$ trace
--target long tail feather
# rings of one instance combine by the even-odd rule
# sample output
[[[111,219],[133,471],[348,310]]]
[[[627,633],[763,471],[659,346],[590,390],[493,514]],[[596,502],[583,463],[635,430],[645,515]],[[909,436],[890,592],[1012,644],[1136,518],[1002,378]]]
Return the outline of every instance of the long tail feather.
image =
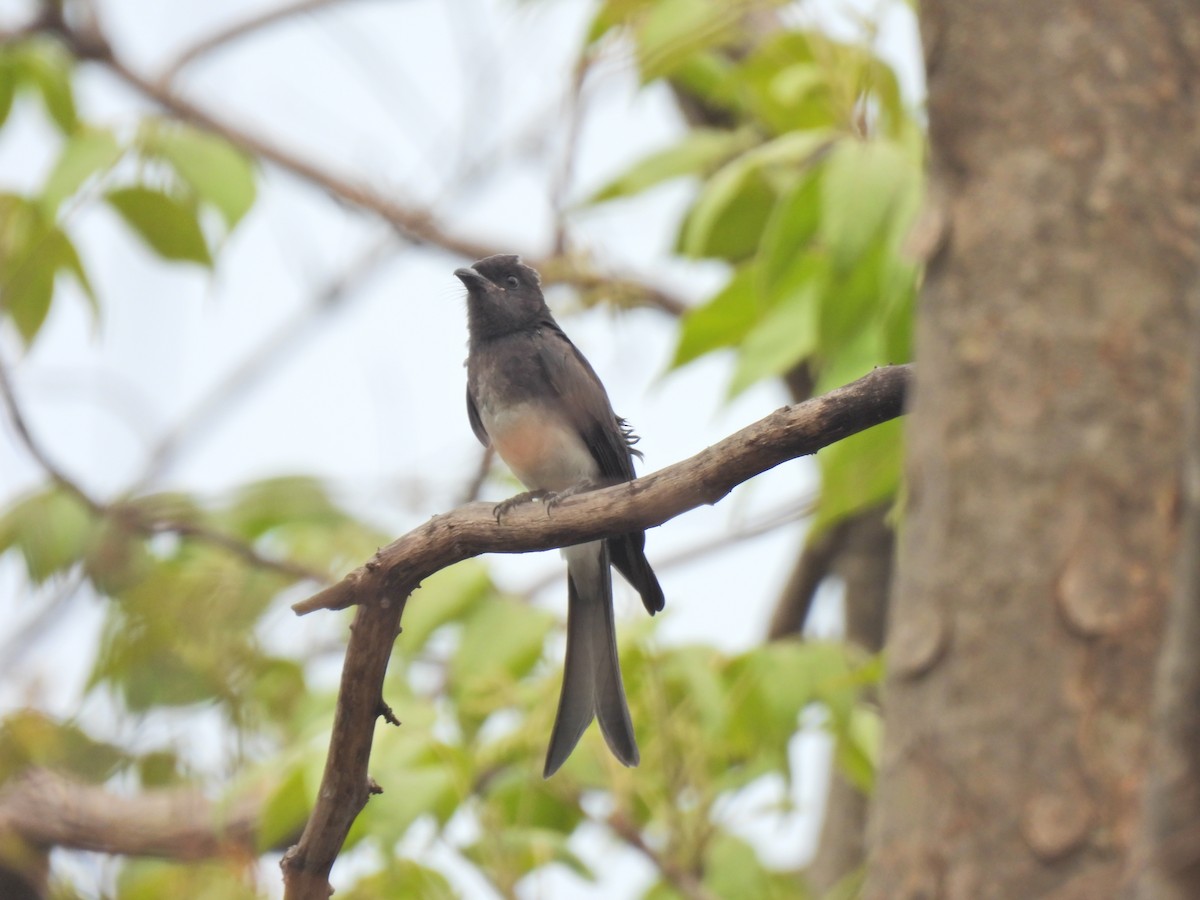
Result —
[[[564,553],[568,562],[568,605],[567,646],[562,691],[545,763],[544,776],[549,777],[565,762],[593,718],[598,718],[606,742],[618,760],[629,767],[637,765],[640,758],[622,683],[617,652],[608,549],[602,541],[566,549]]]

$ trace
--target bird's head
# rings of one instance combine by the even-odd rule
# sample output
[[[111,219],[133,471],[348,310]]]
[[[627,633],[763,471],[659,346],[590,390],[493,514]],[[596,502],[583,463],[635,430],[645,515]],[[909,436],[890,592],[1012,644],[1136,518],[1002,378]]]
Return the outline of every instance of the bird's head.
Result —
[[[467,289],[469,327],[472,339],[493,337],[534,327],[543,322],[552,321],[540,287],[540,278],[536,270],[522,263],[517,255],[494,255],[481,260],[469,267],[457,269],[454,274],[461,280]]]

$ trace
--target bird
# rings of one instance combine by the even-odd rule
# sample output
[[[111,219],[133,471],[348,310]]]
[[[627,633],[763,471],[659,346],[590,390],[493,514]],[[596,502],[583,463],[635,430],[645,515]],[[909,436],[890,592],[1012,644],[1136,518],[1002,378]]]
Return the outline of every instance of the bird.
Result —
[[[467,362],[467,411],[472,430],[481,443],[495,451],[528,491],[495,506],[498,521],[518,503],[539,499],[550,508],[572,494],[635,479],[633,459],[641,456],[632,427],[614,412],[609,397],[593,368],[556,322],[545,301],[538,272],[513,254],[493,255],[453,272],[467,290],[468,355]],[[664,609],[665,595],[646,556],[644,530],[564,548],[568,580],[567,642],[562,688],[542,774],[547,779],[563,765],[594,718],[612,754],[625,766],[637,766],[640,757],[622,681],[616,641],[611,570],[613,565],[638,592],[651,616]]]

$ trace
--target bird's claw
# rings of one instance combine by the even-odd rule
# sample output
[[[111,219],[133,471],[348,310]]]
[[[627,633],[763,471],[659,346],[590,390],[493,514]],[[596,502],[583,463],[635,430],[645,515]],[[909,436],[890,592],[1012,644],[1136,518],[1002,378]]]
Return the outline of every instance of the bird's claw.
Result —
[[[550,492],[542,490],[522,492],[499,503],[493,509],[493,514],[498,524],[502,521],[503,517],[516,507],[523,504],[537,500],[542,500],[550,496]]]

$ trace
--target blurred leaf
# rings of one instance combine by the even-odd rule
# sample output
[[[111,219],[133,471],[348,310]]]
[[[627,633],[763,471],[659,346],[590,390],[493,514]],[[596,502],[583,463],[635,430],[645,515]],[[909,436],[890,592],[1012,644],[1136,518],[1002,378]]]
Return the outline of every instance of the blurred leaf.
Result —
[[[730,4],[723,0],[659,0],[645,6],[634,25],[639,68],[643,81],[648,82],[671,73],[685,61],[700,51],[726,41],[734,35],[743,11],[735,4]]]
[[[161,900],[165,898],[187,898],[191,900],[258,900],[260,894],[242,874],[249,871],[241,860],[235,858],[228,861],[170,862],[142,859],[128,860],[120,869],[117,881],[117,900]]]
[[[132,529],[128,523],[118,517],[105,517],[90,534],[83,560],[85,573],[96,589],[104,594],[112,596],[131,586],[144,576],[151,562],[143,536]]]
[[[494,868],[520,876],[552,863],[558,863],[564,865],[581,878],[593,881],[595,876],[587,866],[570,848],[568,842],[570,835],[547,829],[514,827],[495,832],[487,833],[474,844],[464,848],[463,855],[468,859],[487,868]]]
[[[254,630],[271,599],[292,580],[274,572],[257,568],[218,548],[182,540],[169,557],[154,560],[143,576],[117,594],[118,603],[111,604],[89,685],[110,684],[134,712],[154,707],[220,702],[237,711],[254,698],[251,687],[268,659],[259,647]]]
[[[31,767],[41,767],[71,774],[88,782],[99,783],[110,777],[128,759],[123,751],[114,745],[93,739],[73,723],[57,721],[36,710],[22,709],[11,713],[0,721],[0,783]]]
[[[168,260],[193,262],[208,266],[212,266],[212,260],[194,208],[175,196],[142,187],[129,187],[110,191],[105,198],[136,233],[159,255]]]
[[[763,305],[755,288],[755,269],[750,266],[743,266],[736,270],[726,286],[706,303],[689,309],[682,319],[677,347],[670,367],[677,368],[715,349],[736,345],[757,321]]]
[[[795,290],[771,307],[747,334],[739,349],[738,363],[730,384],[729,395],[734,396],[764,377],[782,374],[817,350],[820,318],[819,297],[824,284],[822,280],[824,269],[821,257],[807,256],[802,259],[809,265],[798,265]]]
[[[815,533],[853,513],[883,502],[894,496],[900,482],[902,455],[902,423],[897,419],[873,427],[822,449],[817,455],[822,481],[821,495],[812,529]]]
[[[61,45],[52,40],[35,38],[21,42],[11,51],[10,64],[17,79],[34,88],[40,95],[44,106],[51,119],[63,133],[70,133],[77,127],[77,117],[72,85],[72,58]]]
[[[814,32],[780,29],[759,43],[741,64],[739,75],[745,90],[746,101],[756,118],[775,134],[829,128],[844,131],[851,117],[853,97],[845,106],[840,106],[829,81],[831,69],[825,50],[829,42]],[[814,52],[814,44],[820,44],[822,52]]]
[[[712,256],[738,263],[755,252],[775,199],[775,193],[759,167],[747,163],[743,157],[723,167],[706,183],[684,222],[679,241],[679,251],[686,255],[696,257]]]
[[[481,607],[465,622],[460,644],[450,664],[449,675],[452,695],[458,700],[460,721],[470,734],[490,711],[502,705],[517,679],[527,674],[540,659],[545,641],[554,620],[551,614],[511,599],[496,598]]]
[[[74,195],[89,178],[96,174],[105,172],[113,167],[124,152],[113,135],[109,130],[86,127],[82,127],[66,139],[56,163],[46,179],[40,200],[42,208],[48,218],[53,218],[63,201]]]
[[[494,589],[486,566],[477,559],[464,561],[442,570],[425,580],[406,605],[403,620],[403,630],[397,646],[407,657],[415,656],[424,646],[433,632],[447,623],[461,620],[478,609],[481,604],[494,595]]]
[[[503,770],[489,781],[483,795],[484,808],[481,814],[485,823],[498,829],[506,829],[514,826],[550,830],[569,835],[586,817],[574,799],[564,797],[562,792],[551,787],[546,780],[530,777],[530,771],[512,767]]]
[[[859,706],[852,710],[844,731],[838,735],[835,757],[839,769],[847,779],[865,794],[870,794],[873,789],[882,732],[882,724],[878,712]]]
[[[664,181],[686,175],[702,175],[740,151],[749,148],[751,139],[750,132],[712,129],[696,129],[689,132],[674,145],[646,156],[593,195],[588,202],[598,203],[611,199],[640,193]]]
[[[57,273],[63,269],[75,275],[85,291],[94,301],[88,281],[73,247],[67,236],[43,215],[38,205],[22,197],[10,194],[0,194],[0,310],[9,315],[26,344],[31,343],[43,324],[50,308]]]
[[[180,766],[181,762],[177,753],[171,750],[159,750],[142,754],[137,760],[137,769],[141,786],[145,788],[165,787],[179,783],[181,777]]]
[[[175,122],[149,121],[144,124],[141,139],[143,151],[149,155],[162,158],[169,162],[184,181],[189,184],[201,201],[210,204],[220,212],[228,228],[232,229],[252,207],[256,196],[255,170],[250,159],[223,138]]]
[[[304,767],[297,766],[277,785],[264,805],[259,818],[257,833],[257,845],[260,853],[294,842],[303,828],[311,810],[311,795],[308,789]]]
[[[456,900],[461,896],[440,872],[408,859],[389,857],[383,870],[361,879],[348,888],[338,887],[338,897],[347,900],[379,900],[383,898],[418,898],[422,900]]]
[[[797,728],[799,714],[805,706],[819,699],[823,685],[831,680],[847,679],[851,667],[846,648],[840,643],[780,641],[749,651],[732,660],[726,671],[731,711],[730,740],[739,755],[755,764],[755,771],[778,770],[788,774],[787,744]]]
[[[95,526],[92,514],[76,497],[62,490],[52,489],[30,495],[14,504],[0,520],[0,552],[15,548],[22,553],[30,580],[40,584],[52,575],[64,571],[83,559]]]
[[[390,846],[403,838],[413,823],[428,815],[440,826],[445,824],[465,800],[466,786],[453,766],[436,758],[431,752],[405,766],[389,765],[384,775],[372,761],[373,770],[377,771],[385,792],[382,798],[369,804],[363,814],[364,833]]]
[[[718,832],[709,845],[705,857],[704,884],[714,896],[727,900],[769,900],[774,897],[783,900],[800,900],[806,896],[798,881],[790,878],[781,883],[768,872],[752,846],[741,839],[726,832]]]
[[[707,744],[713,743],[723,736],[727,727],[730,707],[727,686],[721,674],[722,658],[713,648],[700,646],[685,646],[674,649],[658,661],[656,673],[659,688],[666,691],[671,708],[685,713],[689,722],[701,728],[700,738]]]
[[[11,110],[17,87],[17,71],[9,56],[0,49],[0,128],[4,125]]]
[[[760,286],[764,293],[772,292],[780,281],[789,277],[799,262],[805,260],[818,233],[821,215],[821,188],[824,166],[813,166],[805,172],[774,207],[763,234],[757,257]],[[795,283],[794,273],[788,281]]]
[[[221,521],[231,532],[248,539],[255,539],[277,527],[302,521],[327,523],[342,521],[345,517],[329,497],[324,485],[319,479],[305,476],[279,476],[248,484],[238,490]]]
[[[831,251],[836,265],[844,269],[855,266],[873,241],[877,239],[905,196],[912,194],[919,178],[919,172],[914,162],[896,145],[884,140],[848,141],[838,143],[827,163],[823,184],[821,232]]]

